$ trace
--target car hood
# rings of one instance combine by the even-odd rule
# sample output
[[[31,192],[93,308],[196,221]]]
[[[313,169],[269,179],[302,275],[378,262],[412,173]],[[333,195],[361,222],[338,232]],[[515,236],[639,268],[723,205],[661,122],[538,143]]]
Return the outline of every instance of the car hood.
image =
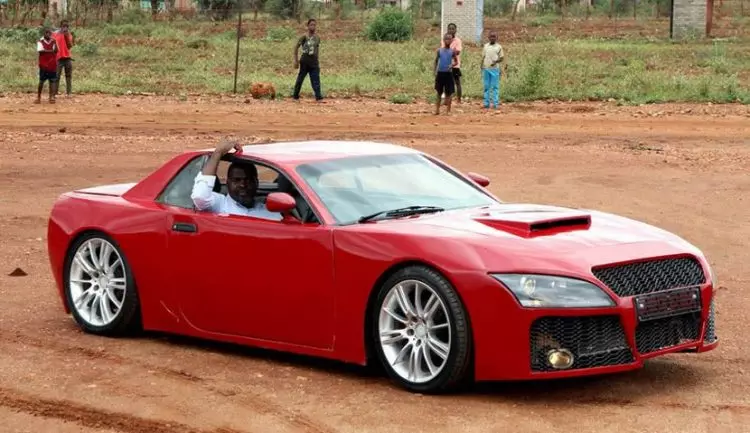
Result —
[[[628,218],[594,210],[576,209],[545,205],[505,203],[483,208],[465,209],[384,221],[372,225],[371,229],[420,239],[438,249],[441,244],[450,250],[444,254],[469,254],[481,262],[487,270],[510,271],[517,269],[557,272],[564,270],[576,274],[589,273],[592,266],[656,257],[690,254],[703,259],[699,250],[678,236],[656,227]]]

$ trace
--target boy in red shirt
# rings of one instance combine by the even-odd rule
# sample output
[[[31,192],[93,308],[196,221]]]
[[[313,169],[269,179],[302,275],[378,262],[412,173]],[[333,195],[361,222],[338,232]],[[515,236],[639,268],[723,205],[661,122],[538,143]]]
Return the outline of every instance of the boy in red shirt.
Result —
[[[38,95],[35,103],[41,103],[41,94],[45,81],[49,80],[49,103],[55,103],[55,98],[57,78],[57,56],[58,48],[56,40],[52,37],[50,29],[45,28],[44,35],[37,43],[37,51],[39,54],[39,76]]]
[[[70,49],[73,47],[73,36],[69,29],[69,24],[67,20],[62,20],[60,29],[52,34],[57,43],[58,48],[57,59],[57,72],[58,82],[56,86],[59,89],[59,81],[62,77],[63,68],[65,73],[66,89],[66,96],[71,96],[72,78],[72,61]]]

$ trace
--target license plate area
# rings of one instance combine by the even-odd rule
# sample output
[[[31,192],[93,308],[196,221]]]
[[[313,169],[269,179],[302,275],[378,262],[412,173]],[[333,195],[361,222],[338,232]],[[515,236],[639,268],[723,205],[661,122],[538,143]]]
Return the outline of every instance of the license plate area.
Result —
[[[640,322],[649,321],[674,316],[701,311],[701,299],[699,287],[688,287],[644,295],[635,297],[635,306],[637,318]]]

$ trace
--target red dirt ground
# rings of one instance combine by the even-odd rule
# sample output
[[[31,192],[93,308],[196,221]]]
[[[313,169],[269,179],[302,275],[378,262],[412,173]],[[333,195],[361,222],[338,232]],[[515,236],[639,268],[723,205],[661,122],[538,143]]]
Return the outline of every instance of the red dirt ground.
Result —
[[[0,279],[0,432],[236,433],[241,432],[571,432],[747,432],[750,425],[750,371],[746,360],[748,295],[742,292],[750,281],[748,242],[750,238],[750,107],[679,105],[617,107],[611,104],[512,104],[495,114],[482,113],[476,106],[460,106],[451,117],[430,115],[431,106],[348,101],[324,104],[254,101],[246,105],[241,98],[175,100],[167,98],[77,96],[71,100],[60,98],[57,105],[31,105],[32,96],[0,97]],[[478,171],[492,178],[491,189],[503,199],[597,208],[636,218],[681,234],[706,252],[719,276],[717,328],[722,345],[716,350],[702,355],[674,355],[649,362],[643,371],[612,376],[562,382],[481,384],[461,395],[435,397],[410,394],[358,367],[164,336],[112,340],[82,334],[63,313],[53,285],[46,253],[46,219],[53,200],[66,190],[92,185],[136,180],[183,149],[211,147],[226,133],[248,140],[328,138],[385,140],[426,150],[462,169]],[[28,276],[7,276],[19,266]]]

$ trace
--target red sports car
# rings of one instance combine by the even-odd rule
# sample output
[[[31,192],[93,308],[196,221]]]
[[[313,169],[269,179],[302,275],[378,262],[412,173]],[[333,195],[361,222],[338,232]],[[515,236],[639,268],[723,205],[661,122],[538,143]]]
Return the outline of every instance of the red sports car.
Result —
[[[678,236],[644,223],[597,211],[500,201],[487,190],[488,179],[473,173],[464,174],[428,154],[401,146],[368,142],[313,141],[248,145],[222,156],[212,193],[223,200],[228,192],[222,173],[228,164],[254,164],[258,176],[256,199],[278,220],[197,210],[190,195],[214,149],[181,153],[137,183],[100,186],[62,194],[53,206],[48,227],[49,259],[65,311],[87,332],[111,336],[135,329],[155,330],[334,359],[357,364],[379,363],[396,383],[415,392],[440,392],[467,381],[572,377],[638,369],[646,359],[674,352],[704,352],[718,346],[714,322],[714,275],[702,252]]]

